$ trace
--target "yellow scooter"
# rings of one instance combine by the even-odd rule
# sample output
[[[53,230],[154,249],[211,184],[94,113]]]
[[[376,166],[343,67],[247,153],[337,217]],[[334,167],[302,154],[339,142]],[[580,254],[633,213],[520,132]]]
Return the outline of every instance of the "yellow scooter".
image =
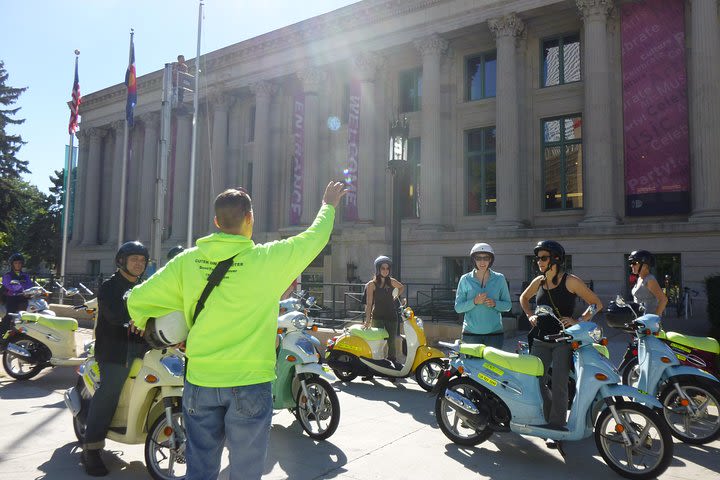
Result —
[[[442,359],[446,355],[437,348],[428,346],[421,319],[416,317],[411,307],[399,306],[400,314],[403,320],[403,327],[407,344],[407,356],[404,364],[395,363],[386,358],[388,332],[383,328],[373,328],[365,329],[358,325],[346,329],[343,334],[328,340],[325,354],[326,362],[340,380],[351,381],[359,375],[383,377],[393,379],[410,377],[413,373],[418,384],[426,391],[431,391],[438,379],[443,367]],[[392,294],[397,299],[397,288]]]

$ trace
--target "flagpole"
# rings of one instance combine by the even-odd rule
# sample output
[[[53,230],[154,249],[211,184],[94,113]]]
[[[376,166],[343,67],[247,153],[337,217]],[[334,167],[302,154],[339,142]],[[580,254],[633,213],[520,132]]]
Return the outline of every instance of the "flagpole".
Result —
[[[197,47],[195,62],[195,84],[193,100],[193,111],[192,132],[191,149],[190,172],[189,195],[187,242],[186,248],[192,248],[193,217],[194,207],[194,191],[195,175],[196,153],[197,131],[198,106],[199,102],[199,88],[200,66],[201,37],[202,19],[202,12],[203,2],[199,1],[198,20]]]
[[[125,122],[123,146],[123,156],[121,174],[120,205],[117,247],[119,249],[123,242],[125,222],[126,192],[126,182],[127,172],[128,156],[129,128],[127,114],[125,117]],[[129,56],[128,65],[132,60],[132,53],[133,45],[134,29],[131,29],[130,38]]]
[[[65,175],[63,187],[64,198],[63,207],[63,224],[62,243],[60,273],[60,282],[63,287],[65,284],[65,274],[67,251],[67,246],[70,211],[69,213],[70,197],[70,180],[72,173],[71,171],[73,163],[74,149],[74,128],[69,128],[69,151],[66,157],[66,161],[64,171]],[[75,92],[75,86],[77,81],[78,61],[80,51],[76,49],[74,52],[76,54],[73,85],[73,95]],[[62,305],[62,290],[60,296],[60,302]],[[75,116],[75,122],[77,121]]]

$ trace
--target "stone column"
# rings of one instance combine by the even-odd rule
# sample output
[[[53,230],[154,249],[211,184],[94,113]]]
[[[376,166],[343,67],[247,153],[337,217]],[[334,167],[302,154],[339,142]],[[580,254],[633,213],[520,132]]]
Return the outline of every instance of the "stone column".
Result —
[[[318,68],[308,68],[298,73],[298,77],[302,83],[305,96],[304,115],[304,161],[303,184],[303,207],[300,224],[307,225],[311,224],[319,207],[321,198],[320,185],[320,177],[319,127],[321,120],[319,116],[319,106],[318,93],[326,80],[327,76],[326,72]]]
[[[210,99],[213,111],[212,144],[212,152],[211,167],[212,171],[211,182],[211,204],[216,196],[225,189],[227,181],[227,163],[226,159],[228,134],[228,111],[232,107],[233,97],[223,92],[219,92],[214,95]]]
[[[441,123],[440,66],[442,58],[448,47],[448,42],[437,34],[432,35],[419,39],[414,42],[422,57],[422,83],[421,116],[422,121],[421,138],[421,171],[420,188],[418,194],[420,205],[420,224],[425,227],[439,228],[443,224],[442,211],[442,185],[439,179],[443,176],[441,170],[441,139],[443,135],[440,127]]]
[[[720,222],[720,194],[717,189],[720,184],[720,166],[718,162],[720,151],[720,97],[716,91],[720,82],[720,25],[718,19],[718,0],[690,0],[690,28],[689,91],[692,192],[692,211],[691,222]]]
[[[255,220],[255,232],[266,232],[272,213],[269,203],[271,185],[270,184],[270,161],[269,154],[270,148],[269,144],[270,132],[270,100],[277,90],[275,85],[267,81],[261,81],[252,85],[251,89],[256,97],[255,135],[254,144],[254,154],[252,174],[252,197]]]
[[[116,140],[115,136],[110,134],[110,128],[106,137],[103,148],[102,160],[100,192],[100,198],[99,209],[102,213],[99,217],[99,243],[104,244],[108,243],[110,231],[111,217],[109,213],[112,207],[112,173],[115,161],[114,156]]]
[[[111,127],[114,132],[115,141],[114,146],[114,151],[112,157],[113,166],[110,178],[110,207],[109,211],[104,213],[108,216],[109,225],[106,243],[108,245],[116,246],[118,239],[119,220],[120,208],[120,198],[122,167],[124,149],[123,142],[124,136],[125,120],[118,120],[111,123]]]
[[[189,199],[190,165],[192,126],[192,117],[189,115],[181,115],[177,117],[177,132],[175,149],[175,168],[173,180],[172,198],[171,233],[171,238],[174,243],[184,243],[187,238]]]
[[[243,122],[243,111],[241,103],[236,100],[230,110],[228,122],[228,151],[227,155],[228,161],[228,171],[226,185],[229,188],[242,186],[243,180],[241,180],[242,174],[242,146],[244,137]]]
[[[575,0],[583,18],[584,24],[583,58],[582,60],[585,104],[583,114],[583,176],[590,180],[584,183],[584,203],[585,217],[581,224],[586,225],[613,225],[617,223],[617,216],[614,204],[613,183],[611,179],[615,178],[613,171],[614,167],[612,145],[610,101],[610,66],[608,52],[608,16],[613,7],[613,0]]]
[[[83,222],[85,207],[84,199],[86,186],[85,185],[87,176],[86,173],[88,161],[88,157],[89,129],[87,130],[80,130],[75,134],[78,140],[77,167],[73,213],[73,220],[72,245],[78,245],[82,244],[84,227]]]
[[[100,181],[100,169],[102,149],[102,138],[106,135],[107,131],[100,128],[91,128],[88,132],[90,139],[89,153],[86,164],[87,166],[85,178],[85,192],[83,200],[83,228],[82,245],[95,245],[98,241],[98,226],[100,197],[99,193]]]
[[[374,207],[376,187],[374,183],[375,175],[375,166],[378,162],[376,136],[377,118],[378,110],[375,101],[375,81],[377,73],[383,62],[381,57],[373,53],[363,53],[354,57],[353,61],[356,69],[360,76],[360,128],[359,139],[357,201],[358,209],[358,221],[363,222],[372,222],[374,218]],[[387,142],[382,142],[383,147]],[[383,153],[387,148],[383,148]]]
[[[160,116],[158,112],[150,112],[140,117],[144,124],[145,130],[142,159],[139,196],[140,196],[139,209],[135,212],[128,212],[129,214],[138,216],[138,232],[139,240],[146,245],[150,243],[155,209],[155,202],[157,178],[157,171],[159,147],[159,136],[158,138]]]
[[[496,218],[491,228],[498,229],[515,229],[523,225],[520,203],[520,152],[519,105],[518,98],[519,92],[517,80],[518,76],[517,39],[525,30],[525,24],[517,14],[513,13],[489,20],[488,26],[496,38],[497,58],[496,116]]]

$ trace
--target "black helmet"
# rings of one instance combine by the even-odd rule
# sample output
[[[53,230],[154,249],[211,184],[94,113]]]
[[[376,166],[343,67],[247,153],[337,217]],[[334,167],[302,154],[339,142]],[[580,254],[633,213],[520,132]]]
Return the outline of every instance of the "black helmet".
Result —
[[[9,258],[9,263],[12,268],[12,263],[16,261],[20,261],[24,266],[25,261],[24,257],[21,253],[17,252],[12,254]]]
[[[630,253],[628,260],[630,263],[637,262],[641,264],[646,264],[650,267],[654,266],[655,262],[654,256],[648,251],[644,250],[637,250]]]
[[[146,265],[149,260],[149,253],[147,248],[139,241],[131,241],[123,244],[118,250],[115,257],[115,263],[117,267],[127,272],[126,267],[127,257],[131,255],[141,255],[145,257]]]
[[[615,301],[611,301],[604,310],[607,325],[613,328],[626,329],[632,329],[628,325],[638,317],[644,314],[644,309],[642,305],[634,302],[628,302],[623,306],[617,305]]]
[[[181,245],[177,245],[169,250],[166,257],[168,261],[170,260],[180,253],[184,251],[184,247]]]
[[[382,255],[375,259],[374,263],[376,275],[380,275],[380,266],[383,264],[388,264],[388,266],[392,267],[392,261],[389,257]]]
[[[534,249],[535,256],[537,256],[539,251],[543,250],[548,251],[551,255],[550,261],[550,265],[555,264],[560,266],[564,263],[565,257],[565,251],[561,244],[555,241],[551,240],[543,240],[538,242]]]

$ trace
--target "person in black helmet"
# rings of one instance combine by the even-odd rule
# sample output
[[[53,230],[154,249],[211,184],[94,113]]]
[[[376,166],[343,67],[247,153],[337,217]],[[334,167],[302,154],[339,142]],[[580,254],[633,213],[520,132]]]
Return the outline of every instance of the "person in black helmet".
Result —
[[[131,331],[125,326],[131,322],[124,298],[125,294],[137,284],[145,271],[149,257],[147,248],[139,241],[125,242],[116,253],[115,260],[117,271],[102,284],[97,297],[99,308],[96,329],[95,357],[99,364],[101,380],[100,386],[91,400],[87,418],[81,459],[88,476],[107,476],[108,471],[101,458],[101,453],[109,425],[114,415],[122,389],[134,359],[141,358],[147,348],[147,344],[137,332]]]
[[[662,290],[656,278],[650,272],[655,262],[654,256],[648,251],[644,250],[637,250],[630,253],[628,260],[632,273],[636,277],[636,281],[632,289],[632,294],[636,303],[643,304],[646,313],[653,313],[657,315],[662,315],[668,302],[668,298]]]
[[[0,350],[4,349],[5,343],[3,337],[7,331],[12,327],[12,320],[8,314],[15,313],[26,309],[28,304],[28,299],[23,293],[25,289],[31,288],[33,284],[30,278],[26,273],[22,271],[24,266],[24,258],[22,254],[18,253],[14,253],[8,260],[10,270],[2,276],[2,283],[0,287],[0,300],[5,304],[5,311],[0,322]]]
[[[392,260],[388,256],[381,255],[374,261],[375,275],[366,285],[366,292],[365,327],[385,328],[388,333],[388,359],[394,362],[396,361],[396,342],[398,327],[398,316],[392,292],[397,287],[401,296],[404,290],[404,285],[390,276],[392,264]]]
[[[571,345],[565,342],[557,343],[544,341],[545,336],[560,333],[563,327],[569,327],[580,322],[588,320],[604,306],[595,293],[590,290],[582,279],[564,271],[565,250],[557,241],[544,240],[537,243],[534,252],[540,275],[535,278],[521,295],[520,304],[533,327],[528,338],[532,341],[531,354],[538,356],[543,362],[545,372],[542,384],[545,417],[550,428],[565,429],[568,400],[568,382],[571,358]],[[562,323],[562,327],[553,317],[535,315],[530,306],[530,299],[535,296],[537,306],[544,305],[551,307]],[[572,318],[577,296],[590,305],[578,319]],[[548,448],[560,448],[559,442],[548,440]],[[552,368],[552,392],[548,387],[550,365]]]
[[[176,256],[184,251],[184,247],[181,245],[177,245],[169,250],[166,257],[167,261],[169,261]]]

